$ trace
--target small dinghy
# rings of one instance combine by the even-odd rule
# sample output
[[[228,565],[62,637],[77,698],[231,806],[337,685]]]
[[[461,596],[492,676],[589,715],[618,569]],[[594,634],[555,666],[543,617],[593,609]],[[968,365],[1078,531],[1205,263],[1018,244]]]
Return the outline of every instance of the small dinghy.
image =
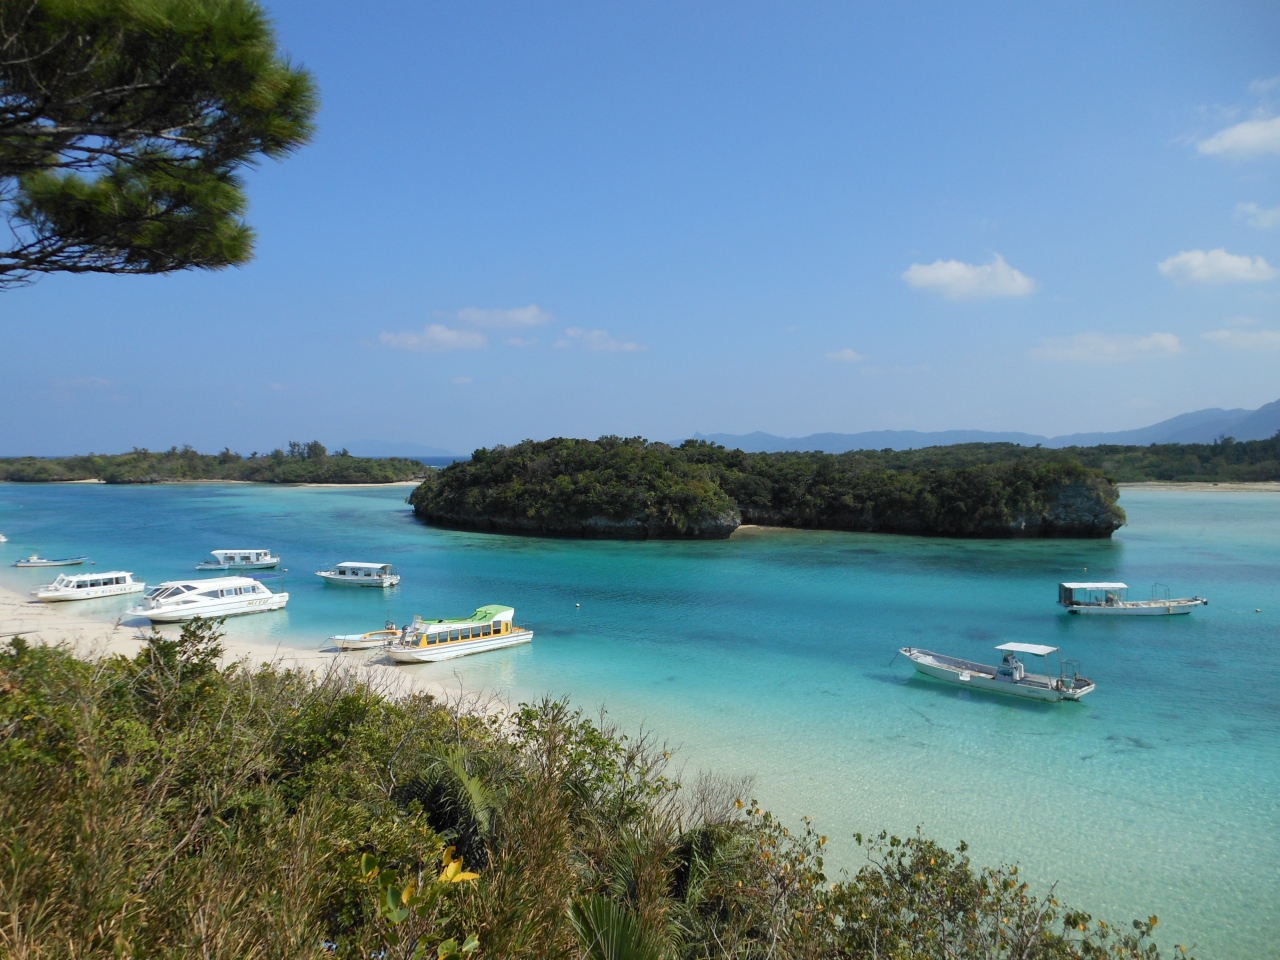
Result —
[[[16,561],[12,566],[28,568],[82,565],[88,560],[87,556],[57,559],[50,559],[42,558],[34,553],[27,558]]]
[[[1151,600],[1131,601],[1127,599],[1128,586],[1122,582],[1110,583],[1059,583],[1059,602],[1069,613],[1078,615],[1147,616],[1186,615],[1197,607],[1208,604],[1208,600],[1199,597],[1179,598],[1170,598],[1168,588],[1158,583],[1153,585]]]
[[[1078,700],[1095,689],[1093,682],[1079,675],[1077,661],[1059,659],[1058,676],[1048,674],[1047,656],[1059,653],[1056,647],[1034,644],[1012,642],[996,646],[1004,655],[999,666],[986,665],[911,647],[900,648],[900,653],[909,658],[918,672],[940,680],[994,692],[1046,701]],[[1017,657],[1018,652],[1045,658],[1045,674],[1028,673]]]
[[[384,647],[401,638],[402,634],[393,621],[387,620],[383,629],[367,632],[362,634],[336,635],[329,637],[329,641],[334,644],[341,650],[360,650]]]

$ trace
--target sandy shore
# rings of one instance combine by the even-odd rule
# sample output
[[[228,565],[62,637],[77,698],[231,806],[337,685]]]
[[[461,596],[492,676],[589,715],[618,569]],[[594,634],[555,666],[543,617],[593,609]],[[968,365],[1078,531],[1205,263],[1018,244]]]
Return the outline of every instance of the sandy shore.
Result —
[[[1265,492],[1280,493],[1280,482],[1223,482],[1219,483],[1203,482],[1166,482],[1152,481],[1144,482],[1118,483],[1120,489],[1197,492],[1245,492],[1252,493]]]
[[[230,618],[225,625],[223,663],[242,661],[251,666],[270,663],[323,675],[335,670],[352,670],[360,681],[391,697],[426,691],[466,712],[504,713],[508,705],[491,692],[466,689],[457,677],[451,682],[442,681],[437,673],[431,680],[421,675],[420,667],[400,667],[385,660],[378,651],[343,653],[334,648],[310,650],[283,646],[244,637],[236,628],[238,618]],[[132,619],[125,623],[92,618],[76,612],[77,602],[45,603],[0,586],[0,645],[15,635],[22,635],[33,643],[64,644],[73,648],[79,655],[95,658],[117,654],[132,656],[141,648],[147,627]],[[167,625],[161,629],[168,636],[176,636],[180,627]]]

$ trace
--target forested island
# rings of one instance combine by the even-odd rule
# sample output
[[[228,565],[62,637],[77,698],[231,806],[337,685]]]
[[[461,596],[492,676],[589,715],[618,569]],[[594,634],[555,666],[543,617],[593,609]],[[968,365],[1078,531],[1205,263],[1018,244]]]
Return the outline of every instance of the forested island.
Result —
[[[1029,451],[1007,444],[843,454],[803,453],[752,454],[690,439],[678,447],[633,438],[604,437],[598,440],[555,439],[476,451],[471,458],[428,476],[409,498],[416,515],[426,523],[469,529],[556,536],[627,538],[725,538],[743,523],[804,528],[971,537],[1107,537],[1125,521],[1114,483],[1099,471],[1060,451]]]
[[[246,457],[227,449],[216,455],[202,454],[187,446],[157,453],[140,448],[124,454],[43,458],[29,457],[0,459],[0,481],[25,482],[57,482],[97,480],[115,484],[139,484],[204,480],[239,481],[263,483],[308,483],[373,484],[412,480],[428,473],[420,461],[401,458],[368,458],[351,456],[345,449],[330,454],[320,442],[290,443],[287,448]]]
[[[197,957],[201,958],[519,960],[818,960],[828,958],[1158,960],[1153,917],[1114,927],[1060,903],[1052,887],[1031,889],[1015,867],[984,868],[922,836],[857,838],[868,858],[854,874],[825,872],[826,837],[808,820],[789,828],[751,801],[751,783],[702,774],[685,779],[663,744],[591,721],[559,700],[523,705],[504,721],[454,710],[424,694],[394,700],[358,681],[356,671],[309,672],[243,662],[220,666],[218,624],[193,620],[175,640],[153,632],[136,656],[81,660],[65,648],[10,640],[0,650],[0,956],[44,960],[69,957]]]

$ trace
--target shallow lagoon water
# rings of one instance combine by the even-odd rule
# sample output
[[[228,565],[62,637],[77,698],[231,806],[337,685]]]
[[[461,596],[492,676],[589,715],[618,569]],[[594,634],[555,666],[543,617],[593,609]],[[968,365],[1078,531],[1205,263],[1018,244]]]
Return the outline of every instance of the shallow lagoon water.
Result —
[[[832,861],[857,867],[852,832],[921,830],[948,843],[967,840],[976,862],[1014,861],[1038,885],[1056,881],[1061,898],[1114,921],[1158,913],[1162,944],[1194,943],[1200,956],[1243,960],[1273,954],[1280,937],[1280,666],[1280,495],[1124,491],[1130,522],[1112,541],[959,541],[821,532],[744,530],[727,543],[648,543],[545,540],[433,530],[415,522],[403,502],[408,488],[268,488],[239,485],[129,487],[0,484],[0,584],[26,589],[52,575],[7,566],[32,549],[48,556],[87,552],[102,569],[122,567],[151,582],[195,575],[193,565],[214,547],[273,547],[290,571],[272,586],[292,593],[288,611],[230,621],[231,630],[314,649],[330,634],[376,628],[387,617],[463,615],[484,602],[508,602],[537,633],[533,645],[411,669],[522,699],[565,694],[590,711],[602,704],[629,730],[644,725],[672,743],[689,767],[757,776],[756,799],[793,821],[808,813],[832,840]],[[895,649],[912,644],[989,662],[994,644],[1013,639],[1061,646],[1100,687],[1081,704],[1037,704],[968,691],[916,677]],[[1053,604],[1062,579],[1121,579],[1144,597],[1154,580],[1212,603],[1188,617],[1099,620],[1067,617]],[[401,587],[387,592],[326,587],[311,571],[341,560],[393,561],[405,576]],[[129,604],[109,599],[76,606],[112,617]]]

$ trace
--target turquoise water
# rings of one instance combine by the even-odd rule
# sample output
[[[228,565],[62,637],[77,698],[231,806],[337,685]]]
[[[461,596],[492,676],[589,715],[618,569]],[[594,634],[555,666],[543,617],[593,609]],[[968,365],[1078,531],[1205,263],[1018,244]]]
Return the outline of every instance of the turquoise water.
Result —
[[[102,567],[126,568],[150,582],[193,575],[193,564],[214,547],[269,546],[282,552],[291,599],[287,611],[231,621],[231,629],[313,649],[329,634],[375,628],[386,617],[463,615],[484,602],[508,602],[537,633],[532,645],[439,664],[405,668],[522,698],[565,693],[590,710],[603,703],[629,729],[644,724],[676,746],[689,768],[756,775],[758,801],[792,819],[813,814],[841,862],[856,866],[852,832],[922,830],[947,842],[969,840],[978,862],[1015,861],[1041,885],[1056,881],[1061,898],[1115,921],[1158,913],[1162,943],[1196,944],[1199,955],[1233,960],[1275,955],[1280,938],[1280,742],[1280,495],[1125,491],[1130,524],[1106,542],[971,542],[815,532],[744,531],[727,543],[635,543],[540,540],[433,530],[415,523],[403,502],[407,489],[264,488],[236,485],[131,487],[0,484],[0,584],[26,589],[50,575],[7,566],[26,550],[50,556],[86,552]],[[919,679],[894,652],[901,645],[923,646],[973,659],[990,659],[994,644],[1012,639],[1060,645],[1099,686],[1082,704],[1048,705],[1000,698]],[[1054,604],[1059,579],[1124,579],[1143,597],[1154,580],[1213,602],[1189,617],[1098,620],[1066,617]],[[328,587],[310,572],[339,560],[393,561],[405,576],[401,587],[386,594]],[[80,603],[80,610],[115,616],[125,600]]]

